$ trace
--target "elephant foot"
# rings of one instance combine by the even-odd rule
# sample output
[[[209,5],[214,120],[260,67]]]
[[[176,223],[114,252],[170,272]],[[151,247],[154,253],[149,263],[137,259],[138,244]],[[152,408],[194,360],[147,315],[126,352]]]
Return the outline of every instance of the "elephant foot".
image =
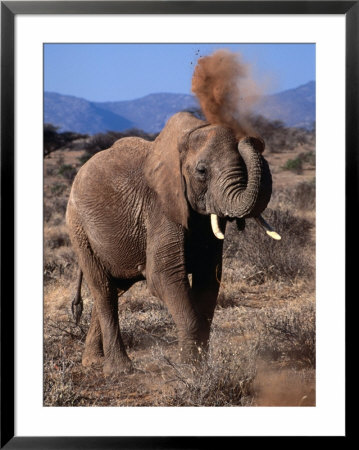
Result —
[[[103,367],[103,371],[105,376],[115,376],[119,374],[129,374],[134,372],[134,368],[132,362],[127,355],[120,355],[115,358],[107,359],[104,363]]]
[[[100,353],[93,353],[87,352],[85,351],[82,358],[82,364],[84,367],[88,367],[92,365],[103,364],[104,359],[104,355]]]

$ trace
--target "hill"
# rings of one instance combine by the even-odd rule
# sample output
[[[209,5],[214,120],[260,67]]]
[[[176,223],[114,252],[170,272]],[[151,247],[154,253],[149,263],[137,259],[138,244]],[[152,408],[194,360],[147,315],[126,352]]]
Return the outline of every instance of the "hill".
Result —
[[[98,104],[79,98],[55,93],[45,92],[44,99],[44,122],[49,123],[60,127],[60,131],[72,131],[87,134],[94,134],[98,132],[109,130],[121,130],[133,128],[134,124],[129,120],[108,110],[102,108]]]
[[[198,108],[198,102],[192,95],[168,93],[154,93],[141,98],[127,101],[105,102],[91,102],[80,98],[53,93],[45,92],[44,99],[44,109],[45,123],[50,123],[60,127],[60,131],[70,130],[75,132],[92,134],[109,130],[122,131],[131,128],[137,128],[152,133],[160,131],[170,116],[179,111],[186,110],[192,110]],[[311,128],[315,119],[315,82],[313,81],[302,86],[275,94],[263,97],[255,108],[255,113],[260,114],[271,120],[282,120],[286,126]]]
[[[266,96],[259,102],[255,109],[256,112],[271,120],[275,119],[283,121],[286,126],[301,127],[311,129],[315,120],[316,97],[315,96],[316,88],[315,81],[310,82],[294,89],[287,90],[274,95]]]
[[[174,114],[179,111],[195,109],[199,108],[197,100],[191,95],[167,93],[151,94],[141,98],[129,101],[99,103],[100,107],[107,110],[124,117],[133,122],[137,128],[141,129],[147,132],[157,132],[161,130],[169,118]]]

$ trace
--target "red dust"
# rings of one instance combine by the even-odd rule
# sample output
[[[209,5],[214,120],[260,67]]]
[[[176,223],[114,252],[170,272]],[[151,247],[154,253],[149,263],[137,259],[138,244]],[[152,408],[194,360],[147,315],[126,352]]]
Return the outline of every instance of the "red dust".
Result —
[[[249,123],[249,118],[253,104],[257,102],[260,96],[260,90],[257,84],[251,77],[250,66],[242,61],[240,55],[224,49],[216,51],[211,55],[199,59],[192,78],[192,91],[197,97],[203,112],[207,120],[213,124],[218,124],[233,129],[238,139],[250,134],[254,134]]]
[[[316,406],[315,379],[314,372],[300,372],[293,370],[281,368],[274,369],[270,369],[263,364],[259,369],[254,385],[255,394],[257,406]]]

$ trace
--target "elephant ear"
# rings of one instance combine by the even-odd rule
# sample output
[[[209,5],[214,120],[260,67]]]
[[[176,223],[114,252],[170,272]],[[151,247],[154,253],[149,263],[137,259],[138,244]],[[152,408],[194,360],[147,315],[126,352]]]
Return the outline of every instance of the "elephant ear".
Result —
[[[152,147],[147,156],[144,171],[148,184],[157,194],[164,214],[172,221],[182,225],[183,227],[187,228],[189,210],[185,192],[185,183],[182,175],[181,158],[186,150],[189,134],[196,129],[205,125],[205,123],[188,113],[177,113],[169,119],[164,128],[154,142]]]

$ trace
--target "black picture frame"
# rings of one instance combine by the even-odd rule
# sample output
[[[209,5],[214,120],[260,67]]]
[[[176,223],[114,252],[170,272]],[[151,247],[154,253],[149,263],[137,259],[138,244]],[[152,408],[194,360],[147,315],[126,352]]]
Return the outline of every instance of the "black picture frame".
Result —
[[[14,24],[15,16],[19,14],[210,14],[333,14],[345,15],[346,25],[346,267],[349,267],[358,243],[355,221],[349,219],[350,212],[349,203],[358,204],[358,163],[359,135],[357,128],[359,121],[359,91],[358,87],[359,73],[358,63],[359,49],[359,1],[161,1],[89,1],[3,1],[1,5],[1,220],[1,436],[0,447],[8,449],[70,449],[81,448],[85,449],[144,448],[200,448],[210,445],[233,445],[233,438],[219,437],[93,437],[35,437],[15,436],[14,431],[15,414],[14,395],[14,285],[14,132]],[[355,281],[346,270],[346,292],[351,292]],[[346,438],[349,431],[347,427]]]

